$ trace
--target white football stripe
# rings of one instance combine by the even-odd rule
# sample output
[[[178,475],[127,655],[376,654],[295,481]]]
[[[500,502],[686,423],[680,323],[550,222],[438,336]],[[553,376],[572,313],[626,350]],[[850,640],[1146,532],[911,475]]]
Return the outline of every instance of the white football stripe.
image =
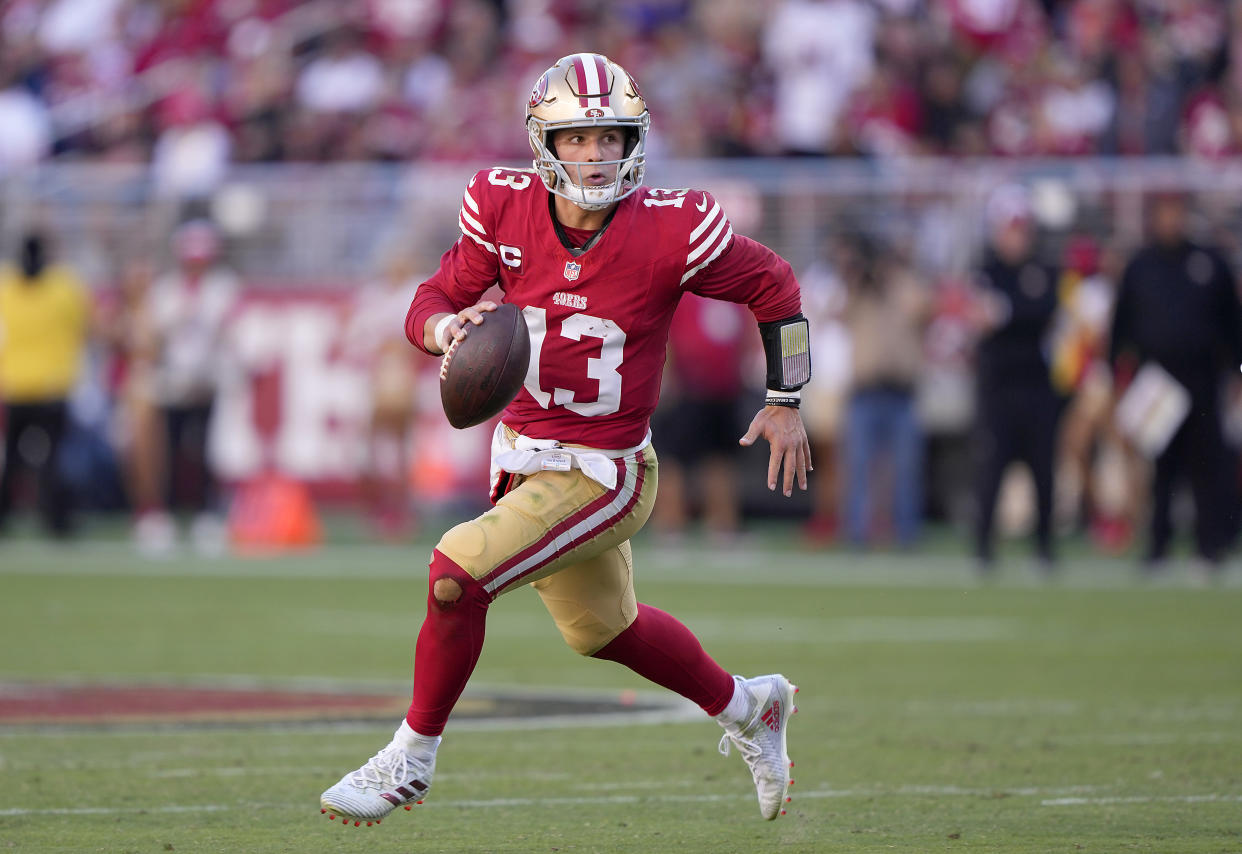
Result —
[[[502,588],[525,572],[549,559],[557,552],[577,544],[576,540],[603,526],[606,522],[619,517],[634,494],[638,468],[637,461],[627,459],[625,480],[621,488],[611,502],[571,528],[552,539],[547,545],[486,584],[485,588],[491,593]]]
[[[475,232],[479,236],[485,238],[489,236],[485,227],[476,219],[468,213],[463,206],[460,212],[462,218]]]
[[[724,237],[719,243],[716,248],[708,258],[684,274],[680,283],[683,285],[700,270],[707,266],[719,256],[729,244],[733,235],[732,229],[730,227]]]
[[[710,235],[699,243],[697,248],[693,248],[687,258],[687,266],[692,263],[714,245],[721,232],[728,224],[728,220],[722,217],[720,221]]]
[[[479,214],[479,208],[476,202],[467,190],[464,194],[463,203],[464,201],[465,206],[469,207],[476,215]]]
[[[493,254],[498,254],[494,245],[484,240],[472,232],[468,227],[463,219],[459,219],[459,225],[463,234],[468,237]]]
[[[689,239],[689,243],[693,245],[697,239],[707,228],[721,210],[719,204],[714,202],[713,206],[709,211],[706,216],[692,232]]]

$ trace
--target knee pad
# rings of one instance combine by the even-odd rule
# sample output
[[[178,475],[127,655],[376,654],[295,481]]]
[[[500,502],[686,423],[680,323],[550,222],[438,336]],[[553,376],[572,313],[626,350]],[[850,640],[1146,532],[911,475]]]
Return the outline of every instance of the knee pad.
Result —
[[[476,580],[456,563],[437,549],[433,553],[429,568],[429,582],[428,586],[429,604],[443,610],[463,605],[472,605],[486,608],[491,602],[491,597],[481,583]],[[452,581],[460,591],[459,595],[451,600],[442,600],[436,597],[435,589],[438,581]]]

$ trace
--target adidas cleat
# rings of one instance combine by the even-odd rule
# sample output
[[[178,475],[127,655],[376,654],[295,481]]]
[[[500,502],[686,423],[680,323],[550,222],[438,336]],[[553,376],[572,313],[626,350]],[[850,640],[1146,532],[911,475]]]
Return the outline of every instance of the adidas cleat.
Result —
[[[409,803],[421,803],[430,787],[435,764],[434,754],[428,763],[411,756],[400,744],[390,743],[359,769],[347,775],[321,795],[321,812],[334,821],[339,815],[343,823],[356,826],[376,824],[398,806],[410,809]]]
[[[738,749],[751,771],[755,785],[761,813],[765,819],[772,820],[785,813],[783,806],[789,802],[788,789],[793,783],[789,772],[793,765],[787,753],[786,731],[789,716],[794,713],[793,695],[799,690],[783,676],[775,674],[740,681],[741,687],[749,693],[753,711],[751,717],[741,723],[726,725],[719,747],[720,754],[728,756],[731,744]]]

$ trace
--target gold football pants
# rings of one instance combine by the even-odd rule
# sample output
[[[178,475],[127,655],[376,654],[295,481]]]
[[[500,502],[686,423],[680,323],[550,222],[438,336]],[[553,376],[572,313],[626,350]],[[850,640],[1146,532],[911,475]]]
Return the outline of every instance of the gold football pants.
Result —
[[[629,540],[642,526],[651,513],[657,486],[657,458],[650,445],[615,461],[618,471],[617,486],[609,490],[577,469],[566,471],[542,471],[529,475],[510,475],[507,491],[489,511],[446,532],[437,549],[482,583],[493,598],[528,582],[537,590],[568,646],[584,656],[595,653],[628,627],[637,615]]]

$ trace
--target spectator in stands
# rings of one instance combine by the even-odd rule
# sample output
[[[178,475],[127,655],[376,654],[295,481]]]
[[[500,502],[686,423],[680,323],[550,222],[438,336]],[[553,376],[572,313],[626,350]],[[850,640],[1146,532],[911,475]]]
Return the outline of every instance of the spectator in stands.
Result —
[[[19,83],[6,81],[0,76],[0,126],[5,130],[0,135],[0,178],[19,167],[27,167],[41,160],[51,152],[52,136],[51,124],[46,105],[27,88]],[[0,66],[0,75],[4,72]]]
[[[844,449],[846,464],[846,532],[851,545],[867,546],[886,533],[882,508],[887,510],[897,542],[903,549],[915,545],[922,517],[923,436],[916,407],[915,395],[924,359],[923,334],[930,315],[931,304],[923,282],[895,255],[894,251],[863,235],[853,241],[853,257],[845,272],[849,290],[846,320],[852,344],[852,374],[845,420]]]
[[[976,447],[977,459],[975,552],[982,572],[993,571],[995,558],[993,522],[1002,479],[1010,462],[1019,461],[1028,465],[1034,482],[1036,498],[1035,546],[1040,572],[1050,572],[1055,558],[1053,539],[1054,458],[1060,402],[1053,389],[1045,344],[1057,307],[1056,272],[1035,260],[1035,228],[1027,189],[1016,185],[1004,185],[992,193],[985,211],[991,244],[978,272],[979,305],[975,320],[982,334],[976,353]]]
[[[156,140],[152,154],[152,174],[156,189],[161,195],[181,200],[206,199],[221,183],[231,158],[232,139],[224,125],[213,115],[213,108],[206,95],[194,87],[186,87],[171,94],[160,107],[160,118],[163,129]]]
[[[1188,232],[1188,200],[1183,192],[1165,192],[1149,201],[1149,241],[1128,261],[1120,281],[1112,325],[1109,355],[1120,394],[1141,366],[1153,361],[1189,394],[1189,411],[1155,461],[1150,532],[1145,558],[1148,569],[1157,571],[1167,557],[1173,533],[1171,509],[1174,489],[1181,477],[1188,475],[1195,505],[1195,551],[1211,569],[1218,569],[1238,530],[1239,504],[1228,453],[1222,436],[1220,393],[1226,379],[1233,394],[1238,392],[1237,373],[1242,361],[1242,313],[1235,274],[1216,248],[1193,241]]]
[[[19,265],[0,267],[0,396],[5,412],[5,437],[0,484],[0,529],[4,526],[14,505],[18,467],[27,467],[37,473],[39,509],[45,529],[59,539],[72,533],[72,495],[60,472],[59,451],[68,426],[67,400],[79,377],[88,328],[89,302],[85,288],[72,269],[52,263],[48,236],[39,231],[31,231],[21,239]]]
[[[775,75],[774,129],[782,154],[820,156],[840,151],[848,137],[843,120],[851,95],[869,80],[874,62],[873,48],[876,23],[876,11],[864,0],[785,0],[777,6],[762,35],[763,59]]]
[[[711,538],[724,543],[738,535],[741,515],[737,471],[739,455],[737,401],[744,391],[744,367],[748,327],[746,310],[738,305],[686,294],[675,312],[669,336],[669,353],[664,380],[669,401],[659,409],[652,428],[664,452],[660,480],[661,492],[652,516],[658,532],[672,539],[683,535],[696,508],[701,508],[703,526]]]
[[[155,336],[156,357],[153,374],[154,392],[165,430],[164,509],[140,517],[135,531],[139,548],[158,553],[167,550],[175,540],[174,522],[168,511],[185,510],[193,515],[191,535],[194,546],[205,553],[219,552],[225,544],[215,477],[208,455],[208,435],[225,341],[225,327],[237,299],[240,285],[237,276],[222,262],[220,237],[214,225],[204,220],[191,220],[181,225],[174,234],[175,268],[159,276],[150,288],[149,313]]]
[[[1238,10],[1216,0],[987,0],[783,0],[779,3],[519,4],[494,2],[325,4],[316,15],[299,14],[293,0],[256,3],[34,0],[0,7],[0,112],[9,131],[0,140],[0,162],[115,153],[133,161],[164,123],[164,99],[187,83],[200,89],[210,105],[223,104],[220,126],[237,161],[444,158],[525,158],[525,138],[498,129],[478,151],[462,152],[458,127],[518,108],[524,97],[514,82],[563,51],[560,45],[592,43],[618,59],[644,55],[655,69],[645,84],[657,106],[669,92],[694,92],[692,117],[652,143],[651,153],[689,156],[764,153],[896,156],[927,150],[953,155],[1220,152],[1238,148],[1237,36]],[[197,133],[202,152],[220,151],[219,140]]]

